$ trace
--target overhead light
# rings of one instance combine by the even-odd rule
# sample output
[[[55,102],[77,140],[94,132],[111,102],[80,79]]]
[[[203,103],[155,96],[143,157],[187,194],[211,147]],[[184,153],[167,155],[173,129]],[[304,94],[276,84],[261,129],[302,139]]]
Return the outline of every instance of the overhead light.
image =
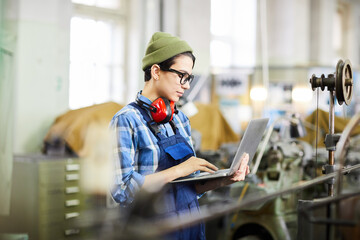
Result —
[[[309,102],[311,101],[313,96],[313,92],[312,92],[311,88],[307,87],[294,87],[292,91],[292,100],[295,102]]]
[[[267,90],[263,87],[253,87],[250,92],[250,98],[254,101],[265,101],[267,98]]]

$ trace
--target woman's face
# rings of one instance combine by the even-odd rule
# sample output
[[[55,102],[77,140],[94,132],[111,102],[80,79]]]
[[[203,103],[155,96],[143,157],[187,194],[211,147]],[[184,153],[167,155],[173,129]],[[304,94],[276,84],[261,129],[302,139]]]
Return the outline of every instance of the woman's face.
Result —
[[[159,81],[157,81],[157,85],[158,95],[166,98],[171,101],[176,102],[178,101],[180,97],[185,93],[183,92],[191,87],[188,81],[182,86],[180,82],[180,77],[177,73],[166,71],[160,70],[159,75]],[[184,73],[191,75],[192,73],[193,62],[191,57],[183,55],[176,58],[174,64],[170,68],[179,72]]]

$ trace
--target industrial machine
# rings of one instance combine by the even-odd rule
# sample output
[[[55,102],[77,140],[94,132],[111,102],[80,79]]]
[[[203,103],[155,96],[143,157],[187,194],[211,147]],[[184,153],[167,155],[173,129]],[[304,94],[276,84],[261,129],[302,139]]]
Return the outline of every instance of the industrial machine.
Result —
[[[342,196],[341,187],[341,174],[337,175],[337,194],[335,194],[335,178],[332,178],[327,181],[327,192],[328,198],[308,200],[299,200],[299,229],[297,237],[300,239],[312,239],[319,238],[334,239],[339,237],[338,226],[347,226],[348,223],[338,218],[340,214],[336,214],[334,204],[339,205],[342,199],[346,199],[350,196]],[[349,60],[339,60],[336,66],[336,70],[334,74],[329,74],[326,78],[323,73],[320,78],[312,75],[310,82],[312,89],[315,90],[319,88],[324,91],[326,86],[329,93],[329,132],[325,138],[325,145],[328,152],[328,163],[324,165],[323,174],[330,174],[342,168],[344,164],[335,164],[335,155],[336,147],[341,135],[334,132],[335,118],[334,110],[335,98],[340,105],[344,104],[349,105],[351,101],[353,93],[353,80],[351,64]],[[345,155],[337,157],[337,161],[345,159]],[[338,151],[344,151],[345,146],[343,145]],[[319,214],[314,210],[321,211]],[[349,140],[348,135],[345,140]],[[312,218],[308,216],[317,216]],[[306,232],[304,228],[308,228]]]
[[[349,139],[349,133],[338,134],[334,134],[334,102],[335,96],[339,104],[349,104],[353,93],[353,85],[351,65],[348,60],[344,61],[340,60],[336,67],[336,72],[319,78],[313,75],[310,81],[313,90],[320,87],[322,91],[327,87],[330,93],[329,126],[329,131],[325,139],[325,148],[315,150],[307,143],[296,139],[301,131],[294,131],[296,123],[296,117],[285,117],[280,125],[290,127],[275,129],[275,123],[270,127],[254,164],[251,177],[248,177],[246,182],[240,182],[229,186],[227,190],[222,189],[222,192],[213,191],[202,201],[208,204],[217,201],[222,201],[226,202],[235,201],[240,205],[244,202],[248,203],[254,200],[254,204],[249,204],[235,212],[231,212],[224,217],[208,222],[210,239],[235,239],[263,239],[267,240],[286,239],[335,239],[340,236],[344,239],[352,239],[345,237],[344,227],[350,230],[359,225],[355,219],[356,212],[349,213],[344,216],[346,209],[356,209],[358,201],[354,196],[358,195],[359,170],[353,170],[343,177],[342,166],[354,166],[360,162],[359,149],[359,138]],[[262,201],[257,201],[283,189],[294,189],[289,194],[279,194],[275,197]],[[321,175],[326,176],[334,175],[336,171],[339,171],[338,177],[328,177],[326,181],[312,183],[311,179]],[[336,145],[344,134],[344,142],[351,143],[339,145],[340,151],[344,153],[335,157]],[[295,187],[307,179],[310,183],[307,188],[297,192]],[[335,165],[335,159],[343,161],[339,164]],[[348,197],[347,203],[354,207],[344,205]],[[335,185],[337,185],[337,193],[335,197]],[[212,229],[222,229],[217,232]],[[225,196],[229,196],[226,200]]]
[[[200,202],[209,204],[222,201],[227,202],[236,201],[239,203],[253,199],[258,199],[282,189],[290,188],[294,184],[312,177],[314,165],[313,158],[313,148],[307,143],[300,140],[294,137],[299,137],[305,132],[290,130],[291,124],[285,124],[284,122],[288,123],[301,122],[294,116],[275,120],[268,129],[266,134],[254,159],[256,160],[251,168],[255,170],[247,177],[246,181],[235,183],[225,188],[209,192]],[[230,214],[207,223],[207,235],[209,239],[223,239],[224,235],[229,239],[266,239],[270,240],[275,239],[295,239],[297,228],[297,202],[300,197],[307,197],[313,193],[314,189],[311,189],[306,192],[296,192],[279,196],[269,200],[250,205]]]

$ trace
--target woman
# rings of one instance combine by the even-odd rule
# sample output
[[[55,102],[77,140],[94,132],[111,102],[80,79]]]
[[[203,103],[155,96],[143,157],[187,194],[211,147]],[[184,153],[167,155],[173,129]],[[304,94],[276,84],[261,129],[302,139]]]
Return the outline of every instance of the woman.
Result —
[[[217,167],[205,160],[196,157],[192,145],[190,124],[188,118],[180,111],[176,111],[174,105],[184,93],[184,91],[190,88],[190,83],[193,79],[192,70],[194,66],[195,60],[191,47],[184,41],[167,33],[157,32],[152,36],[143,59],[143,67],[145,78],[145,84],[143,90],[138,93],[135,101],[116,113],[112,120],[111,125],[117,136],[117,148],[115,152],[115,179],[112,197],[123,206],[130,206],[137,192],[142,188],[148,189],[157,186],[170,185],[165,195],[165,202],[163,211],[170,214],[175,213],[198,213],[199,207],[197,197],[206,191],[230,184],[234,182],[243,180],[250,170],[247,165],[248,157],[247,153],[243,157],[243,163],[235,174],[229,177],[210,180],[204,183],[169,183],[174,179],[186,176],[197,171],[215,172]],[[175,239],[206,239],[203,224],[195,226],[175,232],[170,236]]]

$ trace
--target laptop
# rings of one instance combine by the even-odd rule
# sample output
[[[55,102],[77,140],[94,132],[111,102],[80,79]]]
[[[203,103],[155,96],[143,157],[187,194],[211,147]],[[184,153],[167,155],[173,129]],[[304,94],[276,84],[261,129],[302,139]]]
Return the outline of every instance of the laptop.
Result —
[[[231,165],[229,169],[222,169],[217,171],[213,173],[205,172],[201,172],[189,175],[190,176],[183,177],[176,179],[171,182],[172,183],[191,181],[205,180],[209,179],[222,177],[229,176],[233,175],[239,168],[241,163],[242,156],[245,152],[249,154],[249,158],[248,165],[249,165],[253,158],[264,133],[269,119],[267,118],[261,118],[259,119],[254,119],[250,121],[244,133],[241,141],[239,145]]]

